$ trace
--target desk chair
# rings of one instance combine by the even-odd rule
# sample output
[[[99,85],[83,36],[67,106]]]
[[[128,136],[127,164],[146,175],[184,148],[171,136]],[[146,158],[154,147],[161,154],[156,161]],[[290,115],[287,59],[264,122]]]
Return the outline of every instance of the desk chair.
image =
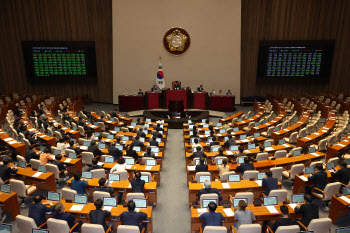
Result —
[[[258,174],[259,172],[255,170],[248,170],[250,171],[245,171],[243,175],[243,180],[247,180],[254,179],[256,180],[258,178]]]
[[[62,137],[61,133],[57,131],[56,132],[55,130],[54,135],[56,142],[58,142]]]
[[[298,221],[298,223],[306,229],[306,231],[312,231],[316,233],[330,233],[332,222],[330,218],[322,218],[318,219],[314,219],[309,223],[308,227],[305,226]]]
[[[26,162],[25,158],[23,156],[19,155],[16,156],[17,160],[18,161],[22,161]]]
[[[23,139],[23,143],[25,144],[27,151],[29,148],[29,147],[31,144],[28,139],[24,138]]]
[[[214,163],[217,164],[218,164],[218,160],[221,159],[227,159],[227,157],[225,156],[218,156],[214,158]]]
[[[50,233],[71,233],[75,227],[79,225],[78,221],[71,229],[70,229],[68,225],[68,222],[64,220],[61,220],[53,218],[49,218],[47,221],[48,228]]]
[[[195,180],[199,182],[199,177],[202,176],[211,176],[211,173],[209,172],[197,172],[195,175],[195,177],[193,177],[193,180]]]
[[[128,173],[125,169],[124,171],[116,171],[112,173],[115,174],[119,174],[120,176],[120,180],[128,180],[129,178]]]
[[[105,126],[104,122],[98,122],[98,126],[100,127],[101,131],[105,131]]]
[[[285,150],[279,150],[275,152],[274,157],[274,158],[278,159],[276,158],[285,158],[287,155],[287,151]]]
[[[262,132],[261,135],[265,137],[271,137],[272,132],[276,129],[275,128],[274,126],[270,126],[267,131],[268,132]]]
[[[106,174],[105,176],[105,169],[101,168],[102,169],[96,169],[91,171],[92,173],[92,178],[105,178]]]
[[[85,138],[85,131],[83,127],[82,126],[78,126],[78,130],[80,134],[81,137]]]
[[[102,155],[101,157],[101,161],[104,162],[105,162],[105,158],[108,157],[109,158],[113,158],[113,156],[109,155]]]
[[[124,132],[129,132],[129,129],[126,127],[121,127],[121,131]]]
[[[315,162],[311,162],[310,167],[314,167],[314,169],[317,164],[322,164],[323,166],[323,162],[321,161],[313,161]]]
[[[209,193],[211,194],[202,194],[200,197],[199,203],[202,208],[203,204],[203,200],[216,200],[216,204],[217,202],[219,206],[219,199],[218,194],[214,193]]]
[[[262,228],[260,224],[243,224],[238,228],[238,232],[233,226],[232,229],[232,233],[261,233]]]
[[[36,223],[35,223],[34,219],[26,216],[21,215],[17,215],[16,217],[16,221],[18,229],[18,232],[25,233],[32,233],[32,229],[39,229],[46,224],[46,222],[41,225],[42,226],[37,227]]]
[[[271,190],[268,196],[270,197],[277,196],[278,203],[280,203],[286,201],[287,201],[287,197],[288,193],[287,190],[283,189],[278,189],[276,190]],[[267,196],[263,193],[261,193],[261,195],[262,197],[266,197]],[[264,201],[261,199],[262,203]]]
[[[341,187],[341,183],[339,182],[335,182],[333,183],[328,183],[323,191],[315,187],[313,187],[312,191],[312,195],[320,199],[326,203],[326,206],[328,206],[328,204],[331,200],[333,195],[339,194],[339,191]],[[314,192],[317,191],[319,192]]]
[[[249,133],[251,131],[252,127],[255,127],[255,122],[253,121],[254,122],[250,122],[247,127],[244,127],[243,130],[247,133]]]
[[[320,140],[317,146],[316,147],[317,151],[326,151],[327,149],[327,138]]]
[[[104,138],[108,138],[106,137],[110,134],[107,132],[102,132],[102,137]]]
[[[229,126],[233,126],[236,121],[237,123],[238,119],[237,117],[236,117],[232,119],[231,123],[228,123]]]
[[[64,154],[65,152],[65,156],[68,156],[70,152],[71,153],[75,153],[75,151],[71,149],[65,149]]]
[[[46,164],[47,173],[48,172],[52,172],[54,175],[56,182],[56,184],[59,188],[58,182],[61,180],[65,178],[65,171],[67,170],[59,171],[58,166],[54,164],[48,164],[50,163]],[[61,176],[63,173],[63,178]]]
[[[214,178],[217,179],[221,181],[222,182],[228,182],[229,175],[237,174],[234,172],[236,171],[229,171],[231,172],[227,172],[223,173],[222,177],[221,178],[217,177]]]
[[[248,202],[247,205],[251,205],[254,204],[254,194],[251,192],[240,192],[236,193],[236,194],[234,198],[247,198]],[[229,199],[231,204],[233,204],[232,201],[233,197],[230,195],[229,194]]]
[[[285,170],[282,173],[283,176],[288,179],[292,181],[295,179],[295,175],[297,174],[301,174],[305,172],[304,171],[305,165],[303,164],[294,164],[289,171]]]
[[[336,167],[339,161],[339,158],[337,157],[335,157],[330,159],[326,162],[329,163],[334,163]]]
[[[268,233],[296,233],[300,232],[300,227],[298,225],[286,226],[282,226],[278,227],[276,231],[275,232],[271,229],[269,225],[268,224],[265,232]]]
[[[149,160],[156,160],[154,158],[146,157],[142,157],[142,163],[146,164],[146,161]]]
[[[204,232],[201,225],[200,228],[199,232],[202,233],[227,233],[227,228],[224,226],[207,226],[204,228]]]
[[[128,193],[126,196],[126,203],[131,200],[136,199],[147,199],[148,197],[144,195],[146,194],[142,193]]]
[[[280,182],[282,179],[283,167],[272,167],[274,168],[270,168],[270,170],[272,173],[272,177],[277,178]]]
[[[24,202],[25,198],[29,196],[38,190],[38,189],[35,184],[31,185],[25,185],[25,183],[21,180],[12,179],[8,182],[10,182],[11,192],[15,192],[22,201],[21,207],[26,207],[26,205]]]
[[[96,201],[98,199],[102,199],[103,201],[103,197],[111,197],[110,193],[101,191],[94,191],[93,194],[93,201]]]
[[[66,120],[66,121],[63,123],[69,127],[67,128],[71,128],[71,126],[70,122]]]
[[[300,150],[301,151],[302,151],[302,147],[294,147],[294,148],[290,150],[289,155],[292,155],[293,157],[294,151]]]
[[[261,152],[263,153],[258,153],[256,157],[256,161],[259,161],[268,160],[269,156],[270,155],[266,152]]]
[[[154,176],[152,176],[150,172],[141,172],[141,176],[148,176],[148,178],[149,182],[150,182],[154,181]]]
[[[82,145],[85,143],[83,142],[87,140],[83,138],[79,138],[78,140],[78,144],[81,145]]]
[[[61,191],[62,195],[62,199],[64,200],[68,200],[73,201],[74,199],[74,195],[77,195],[77,191],[69,188],[63,188]]]
[[[94,157],[94,156],[92,152],[84,152],[86,151],[82,152],[81,159],[82,157],[82,164],[88,165],[92,165],[92,160]]]
[[[77,130],[77,125],[73,122],[71,122],[71,127],[74,128],[74,126]]]
[[[117,229],[117,232],[119,233],[145,233],[146,228],[143,228],[142,232],[140,232],[139,227],[137,226],[121,225],[119,225]],[[82,233],[101,233],[96,231],[93,231],[95,232],[91,231],[92,232],[88,231],[82,231]],[[109,231],[105,232],[108,233],[108,232]]]
[[[31,168],[34,169],[38,169],[38,166],[43,164],[42,163],[40,160],[34,159],[30,159]]]

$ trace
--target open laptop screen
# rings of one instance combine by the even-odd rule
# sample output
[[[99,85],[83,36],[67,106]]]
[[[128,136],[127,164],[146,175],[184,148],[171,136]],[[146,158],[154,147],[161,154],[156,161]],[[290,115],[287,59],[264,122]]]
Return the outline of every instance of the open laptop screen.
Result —
[[[77,204],[82,204],[86,205],[88,200],[88,196],[82,195],[74,195],[74,203]]]
[[[292,203],[299,203],[297,202],[303,203],[304,201],[304,194],[296,194],[291,196],[292,200]]]
[[[108,181],[120,181],[120,174],[116,174],[110,173],[108,176]]]
[[[11,233],[12,229],[12,226],[7,224],[0,224],[0,233]]]
[[[345,228],[341,228],[335,229],[335,233],[350,233],[350,227],[343,227]]]
[[[274,196],[270,197],[263,197],[263,205],[265,206],[276,205],[278,204],[277,197],[278,196]]]
[[[103,206],[107,206],[116,207],[117,205],[117,198],[105,197],[103,197]]]
[[[11,189],[10,185],[2,184],[1,185],[1,192],[6,193],[11,193]]]
[[[92,179],[92,172],[82,172],[82,178],[88,179]]]
[[[207,180],[211,181],[209,180],[211,180],[211,176],[207,176],[203,175],[204,176],[200,176],[199,179],[199,183],[203,183]]]
[[[246,198],[233,198],[233,207],[236,208],[238,207],[239,201],[243,200],[243,202],[244,200],[246,204],[248,201],[248,199]]]
[[[202,208],[207,208],[209,203],[212,202],[216,203],[217,205],[217,200],[215,199],[203,199],[202,202]]]
[[[241,180],[241,179],[240,175],[236,175],[232,174],[234,175],[229,175],[228,180],[228,182],[240,182]]]
[[[145,183],[149,183],[149,176],[145,175],[143,176],[141,176],[140,179],[145,181]]]
[[[135,198],[133,200],[135,203],[135,207],[138,208],[147,208],[147,199],[143,199]]]
[[[55,201],[59,202],[60,200],[60,193],[56,192],[48,192],[47,200],[51,201]]]

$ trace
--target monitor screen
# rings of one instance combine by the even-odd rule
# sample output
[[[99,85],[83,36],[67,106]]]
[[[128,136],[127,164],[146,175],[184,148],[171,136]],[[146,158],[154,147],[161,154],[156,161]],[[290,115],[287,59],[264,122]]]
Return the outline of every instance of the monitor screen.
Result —
[[[0,233],[11,233],[12,229],[12,225],[4,224],[0,224]]]
[[[40,146],[40,151],[43,152],[44,151],[46,147],[44,146]]]
[[[129,137],[127,136],[123,136],[121,140],[125,142],[128,141],[129,141]]]
[[[311,153],[315,153],[316,152],[316,148],[314,147],[309,147],[308,152]]]
[[[113,139],[114,137],[114,135],[108,134],[107,137],[107,139]]]
[[[149,176],[145,175],[141,175],[141,178],[140,179],[145,181],[145,183],[149,183]]]
[[[98,122],[93,122],[94,126],[98,126]]]
[[[55,201],[59,202],[60,200],[60,193],[56,192],[48,192],[47,200],[51,201]]]
[[[276,133],[277,132],[281,130],[281,126],[279,126],[275,128]]]
[[[95,132],[94,135],[95,137],[99,137],[100,135],[100,133],[99,132]]]
[[[294,150],[293,152],[293,156],[296,157],[301,155],[301,150]]]
[[[104,162],[107,163],[114,163],[114,159],[115,158],[111,157],[108,156],[104,158]]]
[[[83,144],[85,146],[90,146],[91,142],[92,141],[87,141],[85,140]]]
[[[92,172],[82,172],[82,178],[88,179],[92,179]]]
[[[209,128],[209,124],[205,124],[204,123],[203,128]]]
[[[123,150],[123,146],[118,144],[114,147],[120,150],[121,152]]]
[[[133,200],[135,203],[135,207],[138,208],[147,208],[147,199],[143,199],[135,198]]]
[[[205,123],[206,121],[206,119],[202,119],[202,123]]]
[[[135,162],[134,158],[126,158],[125,161],[126,164],[129,165],[134,165],[135,163]]]
[[[210,135],[210,130],[206,130],[205,133],[205,135]]]
[[[116,127],[115,126],[114,131],[119,132],[121,130],[120,127]]]
[[[265,178],[266,174],[263,172],[259,173],[258,174],[258,180],[261,180]]]
[[[233,130],[233,132],[238,132],[239,130],[239,128],[238,127],[234,127]]]
[[[140,152],[141,151],[141,147],[139,146],[134,146],[133,149],[134,150],[137,152]]]
[[[201,175],[203,176],[199,176],[199,183],[203,183],[207,180],[211,181],[209,180],[211,180],[211,176]]]
[[[18,164],[18,166],[22,168],[26,168],[27,165],[25,161],[19,161]]]
[[[222,123],[217,123],[216,125],[217,127],[221,127],[222,125]]]
[[[88,198],[88,196],[82,195],[76,195],[75,193],[74,198],[74,203],[77,204],[87,204]]]
[[[131,122],[131,126],[136,126],[136,122]]]
[[[219,133],[220,131],[220,134],[226,133],[226,129],[220,129]]]
[[[305,167],[305,172],[306,176],[308,174],[314,173],[314,167]]]
[[[271,197],[263,197],[263,205],[266,206],[273,205],[277,205],[278,203],[278,201],[277,196],[273,196]]]
[[[151,123],[151,119],[147,118],[146,117],[145,122]]]
[[[76,153],[70,152],[69,153],[69,158],[74,159],[78,158],[77,157]]]
[[[281,145],[285,144],[285,139],[280,139],[279,141],[279,145]]]
[[[49,233],[49,230],[37,229],[32,229],[32,233]]]
[[[146,162],[146,166],[156,166],[156,160],[154,159],[147,159]]]
[[[241,136],[240,134],[240,139],[243,140],[247,138],[247,135],[243,134]]]
[[[343,187],[342,192],[343,190],[343,195],[350,195],[350,187]]]
[[[303,203],[304,201],[304,194],[296,194],[291,196],[292,202],[293,203]]]
[[[229,139],[226,135],[224,138],[225,143],[228,139]]]
[[[56,149],[53,149],[53,154],[56,155],[61,154],[61,151]]]
[[[38,172],[41,172],[46,173],[46,166],[40,165],[38,165]]]
[[[256,138],[260,137],[260,133],[254,133],[254,138]]]
[[[350,165],[350,159],[346,159],[347,166],[348,165]]]
[[[228,182],[240,182],[241,180],[241,179],[240,175],[232,174],[233,175],[229,175],[228,178]]]
[[[335,233],[350,233],[350,227],[343,227],[345,228],[341,228],[335,229]]]
[[[208,143],[214,142],[213,141],[212,137],[209,137],[208,139]]]
[[[1,188],[1,192],[6,193],[11,193],[11,186],[10,185],[2,184],[1,183],[1,187],[0,188]]]
[[[192,130],[194,125],[189,125],[189,129]]]
[[[244,119],[240,118],[236,121],[240,122]]]
[[[248,201],[248,199],[246,198],[233,198],[233,207],[236,208],[238,207],[239,201],[243,200],[246,204]]]
[[[144,137],[140,137],[139,140],[144,143],[145,142],[145,138]]]
[[[107,197],[103,197],[103,206],[106,206],[117,207],[117,198]]]
[[[120,174],[116,174],[110,173],[108,176],[108,181],[118,181],[116,182],[120,181]]]
[[[264,142],[264,147],[271,147],[272,143],[270,142]]]
[[[106,148],[106,144],[104,143],[98,143],[98,148],[101,149],[105,149]]]
[[[301,133],[301,137],[306,137],[307,133],[306,135],[306,131],[304,131]]]
[[[192,120],[188,120],[188,124],[191,124],[192,122]]]
[[[255,149],[256,147],[254,143],[250,144],[248,144],[248,149],[250,150],[251,149]]]
[[[224,159],[217,159],[217,165],[221,165],[223,160]]]
[[[298,40],[280,40],[278,41],[260,41],[259,48],[258,64],[257,81],[277,81],[282,80],[287,82],[296,81],[327,81],[329,78],[331,73],[333,52],[334,46],[334,41],[330,40],[308,40],[304,41]]]
[[[73,141],[74,145],[75,143],[76,145],[77,141],[75,138],[71,138],[70,141]]]
[[[22,41],[24,59],[28,80],[33,82],[34,81],[38,82],[47,81],[77,81],[82,82],[93,81],[97,81],[97,72],[95,48],[95,41]]]
[[[244,158],[246,157],[238,157],[237,159],[237,163],[240,164],[244,163]]]
[[[159,147],[151,147],[151,152],[155,153],[159,153]]]
[[[238,151],[238,146],[236,145],[234,145],[230,147],[230,151]]]
[[[216,203],[217,205],[217,199],[203,199],[202,202],[202,208],[207,208],[209,203],[212,202]]]
[[[333,163],[328,163],[326,164],[327,168],[327,170],[330,170],[335,168],[335,163],[331,162]]]
[[[212,146],[211,149],[212,152],[218,152],[218,151],[220,147],[216,146]]]

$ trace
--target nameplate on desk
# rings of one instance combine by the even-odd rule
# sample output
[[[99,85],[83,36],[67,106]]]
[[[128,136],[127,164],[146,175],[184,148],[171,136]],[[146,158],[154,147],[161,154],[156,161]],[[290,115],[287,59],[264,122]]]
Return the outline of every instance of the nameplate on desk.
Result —
[[[315,132],[314,134],[316,135],[320,135],[320,133]]]
[[[326,133],[328,131],[326,130],[322,130],[322,132]]]
[[[229,189],[230,188],[230,184],[228,183],[222,183],[223,188],[225,189]]]
[[[303,122],[297,121],[299,122],[296,122],[300,124],[305,123]]]
[[[308,178],[304,176],[300,176],[298,177],[304,181],[308,181]]]
[[[262,186],[262,180],[256,180],[255,182],[260,186]]]
[[[8,142],[13,140],[13,138],[5,138],[7,139],[3,139],[3,141]]]
[[[227,217],[231,217],[234,216],[234,213],[231,208],[224,208],[223,210],[227,216]]]
[[[345,196],[340,196],[342,197],[338,197],[341,199],[349,204],[350,204],[350,199],[349,198]]]
[[[273,132],[276,134],[281,134],[278,132]]]
[[[15,140],[13,141],[7,142],[10,144],[14,144],[18,142]]]
[[[191,171],[195,171],[195,168],[197,167],[193,166],[188,166],[188,170]]]
[[[37,172],[31,177],[38,177],[44,172]]]
[[[89,126],[92,128],[97,128],[97,126],[93,125]]]
[[[244,153],[250,153],[250,150],[244,150]]]
[[[277,208],[276,210],[275,206],[266,206],[266,207],[269,211],[271,213],[278,213]]]
[[[277,121],[272,120],[274,121],[270,121],[274,123]]]
[[[112,134],[116,134],[118,132],[116,131],[110,131]]]
[[[289,132],[290,130],[289,129],[285,129],[283,130]]]
[[[226,154],[229,155],[233,155],[233,152],[231,151],[226,151]]]
[[[72,205],[72,208],[71,206],[70,211],[81,211],[83,209],[84,205]]]
[[[271,124],[267,123],[265,124],[268,126]]]
[[[350,142],[348,140],[344,140],[344,142]]]
[[[68,163],[72,161],[72,159],[70,158],[67,159],[63,162]]]

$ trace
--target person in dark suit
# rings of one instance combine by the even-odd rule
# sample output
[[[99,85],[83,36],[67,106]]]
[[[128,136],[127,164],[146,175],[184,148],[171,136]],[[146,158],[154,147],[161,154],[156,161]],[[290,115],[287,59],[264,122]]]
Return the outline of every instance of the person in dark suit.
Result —
[[[189,158],[193,159],[194,158],[198,158],[203,157],[207,158],[207,155],[202,151],[202,147],[200,146],[199,145],[196,149],[198,150],[192,154]]]
[[[345,162],[341,162],[339,163],[340,167],[340,170],[332,169],[331,174],[332,177],[337,177],[339,178],[339,182],[345,185],[349,185],[348,184],[350,180],[350,168],[347,168],[347,163]]]
[[[203,85],[199,85],[201,86],[197,88],[198,93],[199,92],[203,92],[204,88],[203,90]]]
[[[144,94],[141,89],[139,89],[138,94],[139,96],[143,96]]]
[[[153,92],[157,90],[156,86],[154,84],[151,89],[151,92]]]
[[[269,225],[273,232],[276,232],[277,228],[281,226],[287,226],[298,225],[296,219],[290,218],[289,217],[289,210],[287,206],[286,205],[282,205],[281,207],[280,205],[280,209],[282,217],[281,219],[277,219],[274,224],[270,221],[264,221],[262,230],[265,232],[265,226],[268,225]]]
[[[204,214],[200,215],[199,219],[205,223],[202,223],[202,229],[203,229],[207,226],[221,226],[223,219],[224,221],[224,216],[220,213],[216,213],[215,211],[217,207],[217,204],[214,202],[210,202],[207,207],[208,211],[207,213],[202,213]]]
[[[221,146],[218,150],[218,154],[215,155],[215,157],[227,157],[227,155],[223,154],[224,151],[222,147]]]
[[[158,148],[159,144],[158,141],[157,141],[155,136],[153,136],[152,139],[153,140],[149,142],[149,145],[152,146],[157,146]]]
[[[247,157],[244,158],[244,163],[239,165],[240,166],[237,166],[236,170],[241,172],[242,174],[243,175],[245,171],[252,170],[254,170],[254,164],[249,162],[249,158]]]
[[[57,166],[59,170],[59,172],[61,172],[63,173],[60,173],[60,177],[66,177],[64,176],[68,174],[68,172],[66,170],[66,166],[63,162],[59,161],[62,159],[62,155],[60,154],[59,154],[55,156],[55,160],[51,163]],[[62,172],[63,170],[64,172]]]
[[[155,158],[155,152],[154,154],[151,150],[151,147],[147,147],[146,151],[143,156],[145,158],[146,157]]]
[[[53,206],[52,202],[50,202],[47,204],[51,206],[50,208],[43,204],[42,203],[42,196],[40,195],[35,195],[33,201],[35,203],[31,203],[29,206],[29,210],[28,217],[32,218],[35,222],[38,227],[45,223],[47,221],[45,212],[52,212],[53,208]],[[43,227],[40,228],[45,229],[47,228],[47,227],[46,223]]]
[[[69,143],[70,146],[66,149],[74,150],[77,155],[81,153],[81,151],[79,147],[74,148],[74,141],[72,140],[70,140]]]
[[[323,191],[327,183],[327,173],[325,172],[322,164],[317,164],[315,167],[317,171],[317,172],[308,177],[308,181],[314,181],[314,186],[305,186],[305,191],[307,194],[311,194],[313,187],[315,187]],[[314,191],[317,192],[317,190]]]
[[[92,141],[90,146],[88,148],[88,152],[92,152],[94,155],[94,157],[100,156],[102,155],[102,151],[98,148],[97,149],[96,142],[97,141]]]
[[[98,164],[99,161],[98,158],[93,158],[92,161],[92,166],[87,170],[91,172],[91,171],[99,169],[103,169],[103,167],[99,165]]]
[[[131,143],[135,146],[137,146],[144,147],[144,143],[140,141],[140,137],[138,136],[136,136],[134,141]]]
[[[3,165],[0,165],[0,177],[4,183],[6,181],[9,179],[10,179],[11,174],[16,174],[18,170],[13,167],[11,168],[8,166],[10,162],[10,158],[6,157],[3,160]]]
[[[85,189],[88,185],[88,182],[85,180],[81,180],[81,176],[82,176],[81,172],[76,172],[74,175],[74,179],[71,180],[71,189],[76,190],[78,195],[86,195],[87,193]]]
[[[141,232],[144,227],[146,230],[147,224],[145,223],[143,223],[140,225],[141,222],[147,218],[147,214],[143,212],[135,212],[135,208],[136,206],[134,201],[131,200],[127,202],[128,211],[124,211],[120,216],[120,219],[123,223],[123,225],[139,226]]]
[[[144,193],[144,189],[145,181],[143,180],[141,180],[141,172],[137,171],[133,174],[134,178],[134,179],[130,181],[130,182],[132,188],[132,192],[135,193]]]
[[[212,141],[209,146],[208,149],[208,151],[210,151],[212,146],[215,145],[220,145],[220,142],[217,141],[217,137],[215,135],[213,138],[212,136]]]
[[[155,136],[157,138],[162,138],[162,133],[158,132],[160,131],[159,128],[156,128],[156,130],[153,134],[153,136]]]
[[[98,224],[103,226],[105,231],[107,231],[109,227],[109,226],[113,226],[113,222],[111,221],[110,223],[106,224],[106,219],[110,217],[112,213],[105,210],[102,210],[103,202],[103,200],[102,199],[98,199],[96,200],[95,200],[94,204],[96,208],[96,210],[91,210],[89,214],[91,219],[91,223],[94,224]]]
[[[25,159],[27,163],[30,163],[30,159],[38,159],[40,158],[38,154],[35,151],[35,147],[34,145],[30,145],[29,148],[29,150],[27,150],[25,155]]]
[[[320,218],[319,217],[319,211],[318,206],[312,203],[312,199],[311,195],[307,194],[305,194],[304,197],[304,203],[297,203],[297,205],[294,210],[295,212],[295,214],[302,214],[302,218],[300,221],[303,225],[307,227],[311,221],[311,220]],[[306,230],[303,226],[299,226],[302,230]]]
[[[195,138],[193,137],[197,138],[198,136],[198,131],[197,130],[193,130],[193,132],[191,136],[190,134],[190,138]]]
[[[53,218],[66,221],[67,222],[70,229],[77,223],[81,224],[80,225],[80,226],[83,224],[82,221],[79,221],[75,222],[75,218],[73,214],[65,212],[65,208],[63,204],[59,202],[55,204],[53,210],[54,210],[53,214]],[[78,225],[71,231],[74,232],[80,232],[79,227],[79,225]]]
[[[112,196],[110,197],[114,197],[114,189],[110,187],[108,187],[106,181],[107,181],[106,178],[100,178],[98,184],[99,182],[99,187],[94,190],[98,191],[107,192]]]
[[[133,149],[134,145],[132,144],[130,144],[126,152],[126,156],[129,157],[130,157],[134,158],[135,162],[138,160],[138,156],[137,152]]]
[[[123,152],[117,148],[114,146],[116,146],[116,142],[112,142],[110,147],[108,147],[108,149],[109,155],[113,156],[115,162],[116,161],[120,158],[118,157],[121,157],[123,154]]]
[[[29,141],[31,145],[34,145],[38,143],[38,141],[35,137],[35,135],[31,136],[30,132],[28,130],[25,134],[25,138]]]
[[[118,117],[117,110],[118,109],[113,109],[115,110],[111,112],[111,118]]]
[[[44,114],[45,114],[44,108],[42,104],[41,103],[40,108],[38,111],[39,116],[40,116]]]
[[[222,199],[222,197],[219,190],[215,188],[211,188],[211,182],[208,180],[207,179],[204,183],[204,189],[199,190],[198,195],[198,202],[200,201],[200,197],[202,194],[206,194],[215,193],[218,195],[219,199],[220,202]]]
[[[209,165],[205,164],[205,157],[201,157],[200,160],[199,164],[197,165],[196,166],[196,172],[207,172],[208,170],[208,166]]]
[[[241,146],[239,146],[238,149],[239,153],[235,154],[234,153],[234,157],[242,157],[247,155],[244,153],[244,148]]]
[[[266,176],[267,177],[262,180],[262,186],[266,187],[265,188],[265,195],[268,196],[271,190],[279,189],[278,183],[278,179],[273,177],[272,176],[272,172],[269,170],[268,170],[265,172]]]
[[[143,132],[143,128],[141,127],[140,126],[138,133],[137,131],[137,135],[140,139],[140,137],[145,138],[146,136],[145,132]]]
[[[265,149],[264,145],[260,145],[259,148],[259,152],[255,154],[253,155],[255,156],[253,156],[255,160],[257,156],[257,154],[262,153],[263,153]]]
[[[228,92],[227,91],[226,95],[232,95],[232,93],[229,89]]]
[[[228,140],[224,143],[224,147],[229,150],[230,147],[234,145],[236,145],[235,138],[233,138],[231,134],[228,134]]]

